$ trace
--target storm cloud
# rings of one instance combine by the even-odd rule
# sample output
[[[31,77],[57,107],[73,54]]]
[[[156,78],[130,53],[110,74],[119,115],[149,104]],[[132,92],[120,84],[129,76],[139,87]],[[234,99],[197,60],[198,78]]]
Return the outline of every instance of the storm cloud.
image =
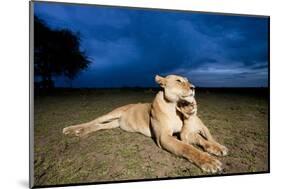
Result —
[[[81,37],[82,48],[93,61],[89,68],[81,73],[73,82],[73,87],[155,87],[154,75],[180,74],[188,78],[197,86],[206,87],[268,87],[268,17],[256,17],[188,12],[134,9],[115,7],[89,6],[82,5],[51,3],[35,2],[35,14],[45,21],[51,28],[66,28],[79,33]],[[66,79],[60,77],[55,80],[57,86],[67,86]]]

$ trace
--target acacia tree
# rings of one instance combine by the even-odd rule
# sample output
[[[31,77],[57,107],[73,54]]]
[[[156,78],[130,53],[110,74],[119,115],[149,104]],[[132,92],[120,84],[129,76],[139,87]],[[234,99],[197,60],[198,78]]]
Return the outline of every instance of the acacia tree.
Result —
[[[86,69],[90,63],[90,62],[84,51],[80,50],[80,36],[72,31],[65,29],[56,30],[48,27],[44,21],[35,16],[34,23],[34,69],[35,75],[41,77],[40,85],[44,88],[53,88],[54,86],[53,77],[61,75],[65,76],[71,80],[73,80],[81,70]]]

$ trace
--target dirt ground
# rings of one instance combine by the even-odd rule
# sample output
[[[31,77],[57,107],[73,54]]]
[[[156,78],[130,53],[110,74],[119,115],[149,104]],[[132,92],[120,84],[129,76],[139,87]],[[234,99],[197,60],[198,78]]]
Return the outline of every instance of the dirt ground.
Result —
[[[128,133],[119,129],[105,130],[90,134],[87,138],[82,139],[74,137],[67,137],[62,134],[62,130],[65,126],[86,122],[104,114],[121,105],[138,102],[152,102],[157,91],[138,89],[134,90],[122,89],[112,90],[61,90],[48,95],[36,95],[34,105],[35,116],[34,121],[34,169],[36,186],[48,185],[82,183],[123,180],[183,177],[205,175],[201,170],[186,160],[169,153],[157,147],[152,139],[137,133]],[[229,155],[220,159],[223,164],[223,174],[254,172],[268,171],[268,97],[265,91],[259,90],[248,91],[240,90],[221,91],[211,90],[197,90],[198,112],[199,116],[207,126],[218,141],[229,148]]]

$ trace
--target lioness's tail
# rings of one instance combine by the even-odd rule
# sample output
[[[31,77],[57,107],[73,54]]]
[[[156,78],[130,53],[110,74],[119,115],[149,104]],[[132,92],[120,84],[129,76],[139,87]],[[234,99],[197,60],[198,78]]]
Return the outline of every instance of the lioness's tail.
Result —
[[[93,132],[104,129],[110,129],[119,127],[119,121],[123,113],[134,104],[130,104],[118,108],[114,110],[109,113],[95,119],[89,122],[81,124],[65,127],[63,130],[63,134],[67,135],[71,135],[80,136],[78,137],[84,136],[92,132]]]

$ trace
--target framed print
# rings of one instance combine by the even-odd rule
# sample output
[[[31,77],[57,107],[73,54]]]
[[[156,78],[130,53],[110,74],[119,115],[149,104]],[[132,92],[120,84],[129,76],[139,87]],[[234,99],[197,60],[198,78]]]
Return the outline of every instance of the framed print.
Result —
[[[268,16],[159,9],[36,1],[30,1],[30,187],[44,187],[172,179],[266,173],[270,172],[269,155],[269,104],[270,98],[269,63],[269,30],[270,20]]]

